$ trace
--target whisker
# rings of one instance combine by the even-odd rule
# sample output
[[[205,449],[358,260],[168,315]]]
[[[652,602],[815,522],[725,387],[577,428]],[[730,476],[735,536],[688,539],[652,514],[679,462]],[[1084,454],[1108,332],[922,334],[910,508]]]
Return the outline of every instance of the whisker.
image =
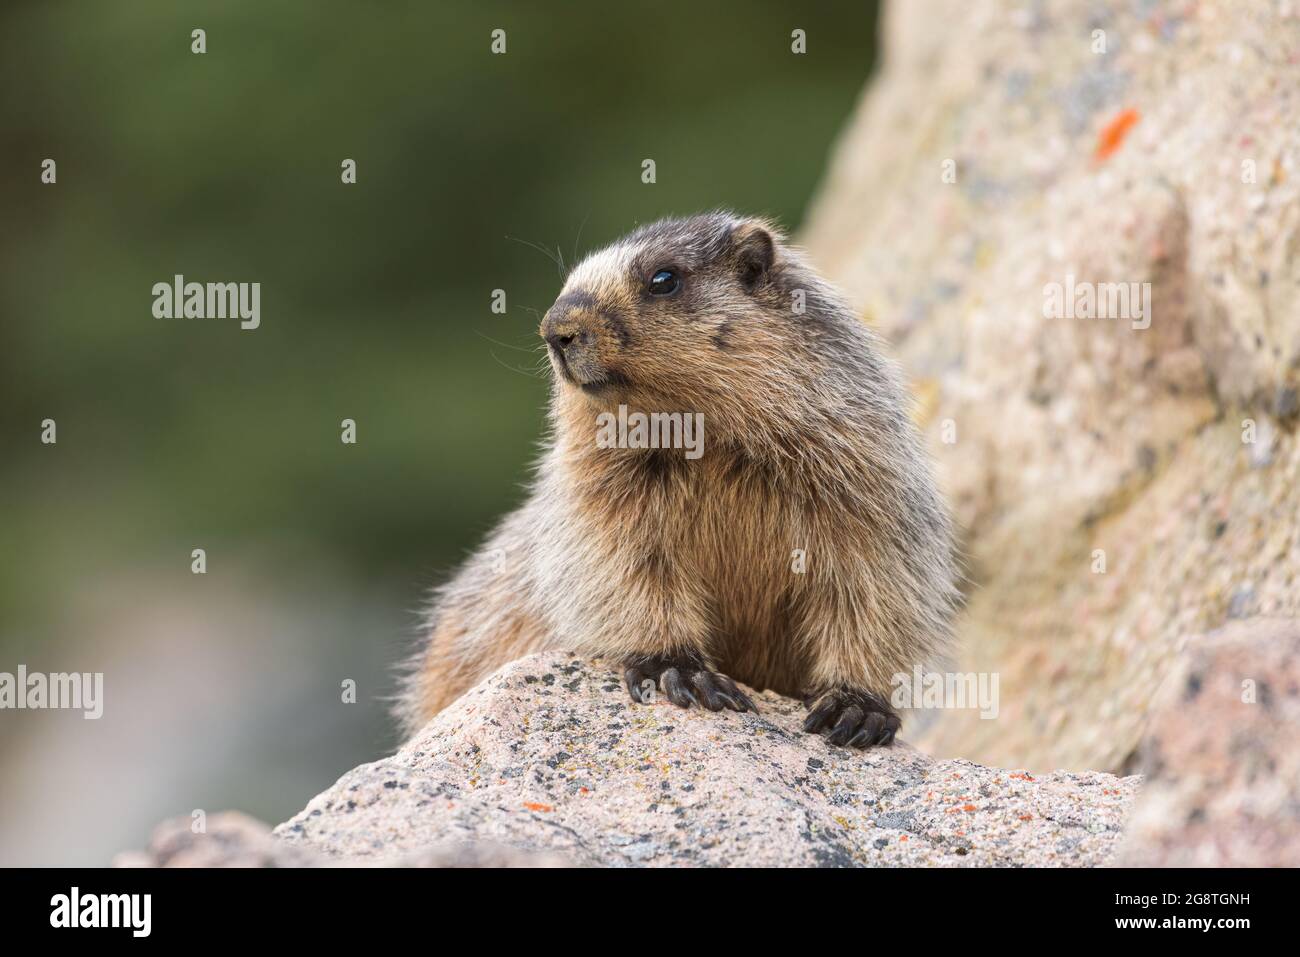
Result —
[[[581,236],[586,223],[589,219],[591,214],[590,209],[580,224],[573,246],[573,254],[572,258],[575,265],[578,259],[578,248]]]
[[[526,369],[522,369],[505,362],[491,350],[488,350],[490,355],[496,363],[513,372],[533,378],[543,378],[544,376],[540,369],[532,371]]]
[[[557,271],[562,279],[564,276],[564,268],[562,262],[549,248],[537,243],[517,237],[506,235],[506,239],[520,243],[536,250],[546,256],[552,263],[556,265]]]
[[[522,352],[533,353],[544,347],[544,343],[540,343],[535,345],[526,347],[512,344],[498,340],[481,332],[475,330],[475,333],[482,338],[499,346]]]

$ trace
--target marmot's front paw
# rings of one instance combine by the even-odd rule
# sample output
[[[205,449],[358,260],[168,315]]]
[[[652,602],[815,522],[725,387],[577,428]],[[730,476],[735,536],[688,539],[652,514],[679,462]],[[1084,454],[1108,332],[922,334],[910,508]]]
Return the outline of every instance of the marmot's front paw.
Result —
[[[694,704],[712,711],[721,711],[724,707],[737,711],[758,711],[751,699],[740,690],[730,678],[709,670],[701,659],[693,656],[666,657],[658,656],[645,656],[628,661],[624,676],[632,700],[639,703],[653,702],[656,685],[672,703],[685,708]]]
[[[872,746],[887,746],[893,743],[895,735],[901,724],[901,719],[883,698],[870,692],[847,689],[835,689],[810,696],[807,700],[810,713],[804,724],[805,732],[825,734],[832,744],[864,748]]]

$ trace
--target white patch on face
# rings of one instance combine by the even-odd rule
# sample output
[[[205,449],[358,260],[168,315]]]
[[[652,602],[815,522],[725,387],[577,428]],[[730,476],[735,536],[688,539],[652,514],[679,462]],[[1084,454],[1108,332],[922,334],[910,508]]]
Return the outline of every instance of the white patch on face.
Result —
[[[626,285],[631,261],[637,251],[636,247],[620,242],[589,255],[572,270],[565,284],[564,291],[579,289],[598,296],[602,291],[619,289]]]

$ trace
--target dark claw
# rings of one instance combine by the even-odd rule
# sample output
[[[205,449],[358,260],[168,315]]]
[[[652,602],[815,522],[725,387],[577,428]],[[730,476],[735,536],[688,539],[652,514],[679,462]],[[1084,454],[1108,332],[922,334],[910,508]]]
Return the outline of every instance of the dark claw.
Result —
[[[806,732],[825,734],[831,744],[861,748],[876,746],[887,746],[893,743],[897,731],[901,725],[901,720],[883,698],[870,692],[839,688],[805,699],[811,711],[803,726]]]
[[[694,705],[714,712],[727,708],[740,712],[758,710],[751,699],[728,677],[710,670],[702,659],[691,655],[672,658],[650,657],[634,659],[625,669],[624,676],[632,701],[639,703],[649,703],[642,691],[645,682],[655,683],[671,703],[685,708]]]
[[[694,704],[698,706],[699,702],[689,685],[682,680],[682,675],[677,667],[669,667],[660,674],[660,685],[671,702],[680,707],[687,708]]]
[[[864,713],[857,705],[850,705],[840,714],[838,722],[828,736],[828,740],[834,744],[844,746],[857,733],[863,721]]]
[[[748,711],[758,713],[758,709],[750,697],[741,691],[732,683],[725,696],[728,706],[739,712]]]
[[[818,733],[825,727],[830,719],[838,712],[838,702],[832,698],[827,697],[814,706],[810,705],[811,711],[803,726],[803,730],[810,733]]]
[[[695,679],[697,686],[707,689],[708,699],[707,706],[712,710],[721,710],[723,706],[739,712],[750,711],[757,713],[757,709],[752,700],[740,690],[733,680],[723,675],[707,671],[697,672]]]
[[[874,743],[879,744],[885,744],[881,737],[885,730],[887,722],[886,716],[878,712],[873,712],[867,715],[861,727],[848,743],[853,747],[864,748]],[[892,741],[892,731],[889,737]]]
[[[653,687],[654,679],[645,674],[641,669],[635,666],[629,666],[624,673],[625,681],[632,700],[638,703],[648,703],[642,695],[643,684],[648,680]]]
[[[697,702],[703,707],[714,712],[720,711],[724,706],[722,689],[709,680],[707,672],[696,672],[692,677],[692,683],[696,692]]]

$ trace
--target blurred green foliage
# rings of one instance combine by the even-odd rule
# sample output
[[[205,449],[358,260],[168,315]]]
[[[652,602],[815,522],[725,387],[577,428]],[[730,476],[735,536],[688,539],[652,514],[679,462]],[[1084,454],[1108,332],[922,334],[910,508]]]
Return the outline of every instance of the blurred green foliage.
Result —
[[[5,227],[0,233],[0,635],[52,641],[53,608],[98,576],[125,568],[187,563],[193,545],[271,549],[289,561],[325,556],[363,588],[387,581],[412,601],[518,499],[542,429],[546,386],[534,312],[546,309],[561,284],[553,263],[518,239],[562,249],[566,260],[656,216],[722,206],[773,215],[794,228],[871,67],[876,14],[873,3],[782,3],[190,2],[45,2],[8,3],[0,14],[0,191]],[[150,287],[179,273],[192,280],[261,282],[262,328],[243,332],[235,321],[155,320]],[[500,286],[510,298],[506,317],[489,312],[490,291]],[[41,419],[58,420],[58,446],[39,444]],[[489,54],[490,30],[507,29],[508,54]],[[359,444],[340,444],[339,421],[357,420]],[[58,185],[39,183],[43,158],[57,159]],[[339,182],[344,157],[358,161],[358,185]],[[808,54],[792,55],[790,31],[807,30]],[[192,28],[207,30],[207,54],[190,53]],[[656,159],[658,183],[641,184],[640,162]]]
[[[770,215],[796,228],[834,140],[866,81],[874,52],[875,3],[550,3],[195,0],[12,1],[0,7],[0,651],[0,668],[108,670],[109,720],[88,723],[71,714],[0,720],[0,779],[26,783],[23,799],[0,812],[0,855],[9,863],[104,863],[114,850],[142,844],[152,821],[194,807],[236,806],[273,821],[285,817],[340,773],[393,741],[381,700],[391,666],[415,631],[411,608],[519,497],[543,430],[548,378],[535,326],[561,286],[555,265],[530,244],[562,249],[565,262],[651,218],[721,206]],[[157,320],[151,287],[180,273],[192,281],[261,283],[261,328],[243,332],[235,320]],[[339,706],[341,676],[357,679],[359,708]],[[209,575],[190,575],[190,549],[207,548]],[[340,443],[341,419],[357,420],[358,445]],[[507,30],[507,54],[488,52],[493,28]],[[489,311],[494,288],[507,290],[508,314]],[[357,185],[339,181],[344,158],[357,160]],[[39,442],[45,418],[57,420],[57,445]],[[57,160],[57,184],[40,183],[43,159]],[[807,54],[790,52],[792,29],[807,31]],[[642,159],[657,161],[657,184],[641,183]],[[206,30],[207,53],[191,53],[192,29]]]

